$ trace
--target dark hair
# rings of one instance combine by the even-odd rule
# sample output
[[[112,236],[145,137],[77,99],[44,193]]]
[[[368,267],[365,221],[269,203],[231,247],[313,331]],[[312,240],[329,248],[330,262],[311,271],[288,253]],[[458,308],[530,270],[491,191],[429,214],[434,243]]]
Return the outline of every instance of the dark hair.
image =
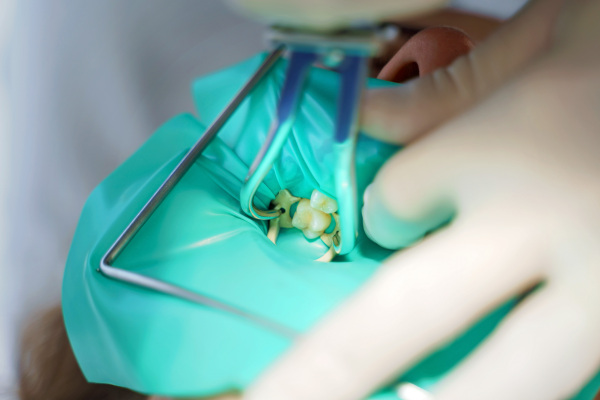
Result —
[[[54,307],[42,313],[37,317],[33,319],[24,332],[21,344],[19,370],[19,395],[21,400],[146,400],[147,396],[122,388],[109,385],[88,383],[82,373],[75,358],[68,339],[60,307]]]

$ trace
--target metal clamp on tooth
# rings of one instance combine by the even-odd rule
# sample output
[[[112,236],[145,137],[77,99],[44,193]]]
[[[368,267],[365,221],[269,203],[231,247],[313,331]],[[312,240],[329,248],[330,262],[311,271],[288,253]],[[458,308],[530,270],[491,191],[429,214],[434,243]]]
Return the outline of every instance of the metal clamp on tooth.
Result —
[[[338,202],[342,211],[342,223],[347,233],[346,241],[339,253],[345,254],[351,250],[356,239],[357,219],[356,189],[354,174],[354,152],[357,132],[356,116],[366,71],[367,58],[375,48],[376,36],[364,33],[352,35],[314,35],[274,29],[269,34],[275,48],[215,120],[182,159],[109,248],[100,261],[98,271],[107,277],[158,292],[167,294],[209,307],[237,315],[285,336],[294,337],[296,332],[275,322],[214,298],[193,292],[180,286],[115,266],[114,262],[215,137],[221,128],[242,102],[276,63],[286,48],[292,53],[276,116],[268,139],[253,163],[242,191],[242,208],[249,214],[263,220],[279,216],[279,211],[256,209],[253,205],[253,197],[263,178],[268,172],[279,153],[292,125],[297,104],[308,69],[316,60],[334,65],[342,74],[341,100],[337,116],[335,138],[338,163],[336,167],[336,179]]]
[[[289,51],[289,62],[275,117],[270,127],[266,140],[250,168],[241,191],[241,204],[243,211],[255,218],[264,220],[276,218],[280,215],[280,211],[257,208],[254,204],[254,197],[260,185],[278,158],[294,124],[295,116],[309,69],[314,63],[319,63],[340,73],[341,82],[338,107],[334,130],[334,151],[336,163],[334,170],[335,193],[339,208],[341,239],[340,245],[335,248],[337,254],[348,254],[355,246],[358,233],[358,213],[355,171],[355,152],[358,133],[358,112],[362,92],[368,72],[368,59],[379,51],[385,38],[383,32],[372,29],[357,29],[336,33],[320,34],[273,27],[266,36],[275,47],[283,47]]]

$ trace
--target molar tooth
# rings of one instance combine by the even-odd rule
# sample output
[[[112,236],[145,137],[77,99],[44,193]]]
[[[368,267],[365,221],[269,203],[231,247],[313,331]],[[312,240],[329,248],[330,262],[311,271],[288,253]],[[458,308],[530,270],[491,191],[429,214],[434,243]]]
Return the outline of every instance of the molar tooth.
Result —
[[[318,238],[320,236],[319,232],[316,232],[309,229],[304,229],[302,231],[306,238],[311,240],[314,239]]]
[[[324,233],[329,226],[331,222],[331,216],[328,214],[316,209],[312,208],[312,218],[309,227],[310,230],[314,232],[319,232],[318,236]]]
[[[334,213],[338,210],[338,206],[337,201],[327,196],[319,191],[315,189],[311,195],[310,201],[310,205],[314,208],[328,214]]]
[[[303,199],[299,201],[299,202],[293,217],[292,222],[293,227],[303,230],[308,227],[312,218],[311,214],[311,210],[310,203],[308,199]]]
[[[331,222],[331,216],[323,212],[312,207],[308,199],[302,199],[298,204],[296,211],[292,220],[292,225],[297,228],[303,231],[304,234],[307,238],[312,239],[316,238],[322,235],[329,226]]]

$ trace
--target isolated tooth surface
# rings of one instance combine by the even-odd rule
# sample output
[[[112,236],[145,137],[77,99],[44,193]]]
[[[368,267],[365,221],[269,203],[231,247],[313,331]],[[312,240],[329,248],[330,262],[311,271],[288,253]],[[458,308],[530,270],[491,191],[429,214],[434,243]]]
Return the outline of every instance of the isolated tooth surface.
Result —
[[[292,220],[292,225],[297,228],[303,231],[304,235],[309,239],[313,239],[322,235],[329,226],[331,222],[331,217],[330,215],[312,207],[309,199],[302,199],[298,204],[296,211]]]
[[[310,205],[314,208],[328,214],[334,213],[338,210],[338,206],[337,201],[327,196],[319,191],[315,189],[311,195],[310,201]]]
[[[298,204],[296,211],[292,220],[293,227],[303,230],[308,228],[311,219],[312,219],[311,215],[311,211],[310,202],[306,199],[302,199]]]

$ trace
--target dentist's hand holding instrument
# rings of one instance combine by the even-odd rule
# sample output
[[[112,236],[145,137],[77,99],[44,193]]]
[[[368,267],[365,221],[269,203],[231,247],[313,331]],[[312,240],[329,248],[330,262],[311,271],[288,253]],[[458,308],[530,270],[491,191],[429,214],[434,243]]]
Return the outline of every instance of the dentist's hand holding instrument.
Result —
[[[453,213],[453,222],[415,246],[397,253],[362,290],[306,337],[247,393],[248,400],[341,400],[360,399],[453,337],[503,302],[541,284],[516,307],[491,336],[435,389],[435,399],[562,399],[574,395],[600,368],[600,145],[600,25],[600,2],[594,1],[535,0],[479,47],[444,69],[400,87],[370,92],[364,104],[362,119],[364,132],[386,141],[405,144],[406,148],[384,166],[367,194],[363,213],[365,226],[371,238],[385,247],[403,249],[409,241],[401,235],[403,221],[417,221],[439,211],[438,224]],[[267,20],[286,22],[293,19],[303,26],[336,27],[354,19],[379,19],[394,12],[437,5],[438,1],[296,2],[239,1],[256,14],[264,10]]]

